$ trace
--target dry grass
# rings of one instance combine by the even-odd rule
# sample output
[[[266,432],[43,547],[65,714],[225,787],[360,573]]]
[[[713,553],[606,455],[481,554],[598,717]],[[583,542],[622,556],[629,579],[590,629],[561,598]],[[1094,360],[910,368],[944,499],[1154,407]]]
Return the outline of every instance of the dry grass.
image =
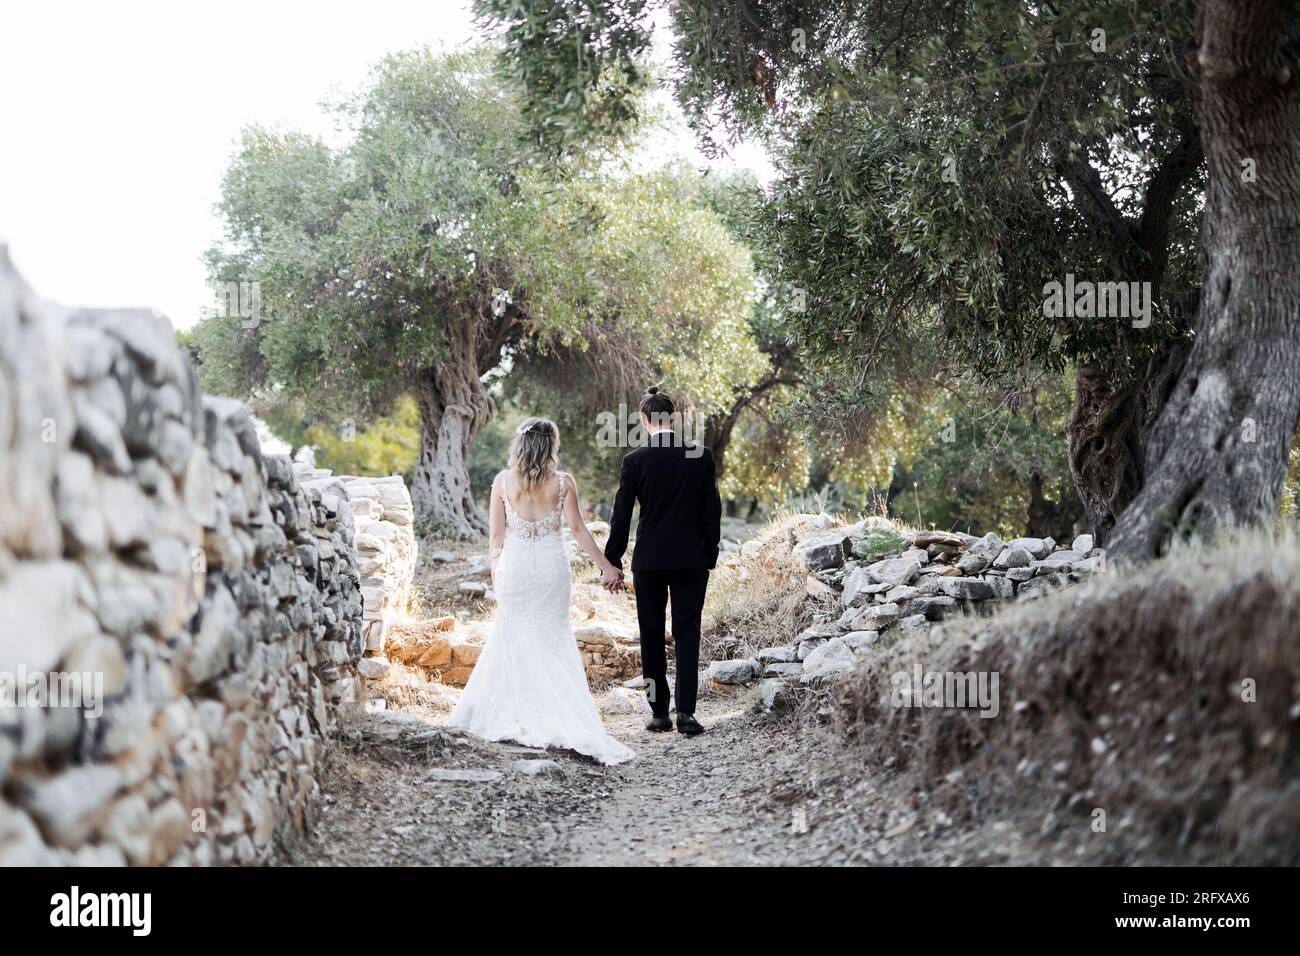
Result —
[[[1279,537],[1255,534],[1230,540],[1212,551],[1189,549],[1167,560],[1009,609],[989,619],[951,624],[940,634],[908,636],[867,663],[841,690],[838,714],[846,729],[865,746],[869,766],[896,768],[931,804],[976,821],[1013,820],[1051,840],[1071,844],[1079,861],[1294,864],[1300,861],[1300,545],[1293,533]],[[891,675],[910,672],[918,660],[926,671],[997,672],[1000,683],[1000,714],[983,720],[972,711],[893,707]],[[1105,811],[1106,831],[1094,832],[1098,809]],[[1254,702],[1242,699],[1253,680]]]
[[[419,667],[409,666],[396,661],[390,661],[390,671],[380,680],[367,682],[368,697],[385,699],[388,709],[405,711],[427,715],[449,714],[454,707],[459,693],[440,683]]]
[[[759,649],[788,643],[807,626],[820,603],[806,592],[807,572],[791,553],[793,543],[811,534],[815,523],[825,516],[786,513],[779,514],[747,544],[743,555],[732,553],[723,559],[711,579],[704,612],[701,659],[705,661],[732,658],[756,653]],[[832,518],[836,527],[845,523]]]

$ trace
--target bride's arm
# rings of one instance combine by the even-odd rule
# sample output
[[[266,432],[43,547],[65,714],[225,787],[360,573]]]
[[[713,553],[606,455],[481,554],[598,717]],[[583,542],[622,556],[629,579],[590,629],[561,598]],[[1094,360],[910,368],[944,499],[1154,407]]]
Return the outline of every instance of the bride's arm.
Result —
[[[497,563],[503,547],[505,531],[505,513],[502,499],[503,489],[500,484],[502,479],[499,475],[493,482],[490,494],[489,525],[490,560],[492,583],[494,590]]]
[[[614,582],[621,572],[604,555],[582,518],[576,482],[569,476],[569,492],[566,497],[565,506],[565,516],[569,527],[577,541],[601,571],[603,581]]]

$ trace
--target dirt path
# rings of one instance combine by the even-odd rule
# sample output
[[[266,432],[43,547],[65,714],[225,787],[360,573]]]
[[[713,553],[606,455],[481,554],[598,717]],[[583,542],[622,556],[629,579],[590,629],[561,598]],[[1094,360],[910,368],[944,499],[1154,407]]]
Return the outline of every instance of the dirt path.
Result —
[[[619,865],[689,864],[736,865],[809,861],[800,846],[807,834],[795,832],[788,795],[801,793],[810,746],[826,735],[745,716],[739,698],[705,699],[699,713],[711,730],[698,738],[645,732],[640,716],[607,717],[609,730],[638,752],[637,760],[617,767],[602,767],[574,754],[487,743],[445,732],[440,719],[399,712],[368,714],[323,782],[323,809],[310,841],[285,854],[284,862],[295,865],[440,865],[473,864]]]
[[[922,794],[908,792],[884,770],[863,766],[860,753],[823,728],[746,713],[748,695],[713,695],[702,698],[699,715],[710,731],[696,738],[644,732],[640,716],[606,717],[609,730],[639,753],[635,761],[605,768],[575,754],[484,742],[446,732],[443,718],[400,712],[366,714],[322,781],[324,800],[310,840],[281,854],[287,865],[441,866],[460,865],[642,866],[647,865],[1044,865],[1088,862],[1080,847],[1041,842],[1033,820],[952,820]]]

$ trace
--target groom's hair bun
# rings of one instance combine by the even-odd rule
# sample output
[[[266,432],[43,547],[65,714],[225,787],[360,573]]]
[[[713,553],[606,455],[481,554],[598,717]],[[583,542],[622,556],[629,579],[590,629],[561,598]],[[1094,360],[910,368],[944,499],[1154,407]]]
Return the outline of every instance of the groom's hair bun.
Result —
[[[673,414],[675,410],[674,404],[670,397],[664,392],[661,386],[650,386],[640,402],[640,413],[653,422],[659,417],[669,416]]]

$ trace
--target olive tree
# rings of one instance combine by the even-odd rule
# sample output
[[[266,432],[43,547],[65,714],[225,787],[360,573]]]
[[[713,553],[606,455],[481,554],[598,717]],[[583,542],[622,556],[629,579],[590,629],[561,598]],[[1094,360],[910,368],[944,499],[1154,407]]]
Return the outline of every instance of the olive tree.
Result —
[[[420,446],[411,488],[420,519],[466,537],[487,529],[472,493],[466,462],[470,444],[496,410],[489,376],[519,375],[533,352],[616,356],[673,342],[673,352],[705,359],[676,369],[722,386],[755,373],[759,360],[743,324],[753,283],[748,255],[702,210],[665,194],[655,179],[607,170],[603,157],[589,153],[566,164],[542,163],[526,144],[515,87],[493,70],[491,54],[482,50],[441,54],[421,50],[388,58],[376,68],[371,84],[340,108],[353,134],[338,148],[302,134],[246,129],[224,180],[220,207],[228,235],[209,257],[214,278],[250,277],[261,289],[258,315],[221,315],[207,321],[194,333],[207,385],[272,402],[294,398],[332,418],[364,419],[390,411],[400,395],[413,394],[418,409]]]

